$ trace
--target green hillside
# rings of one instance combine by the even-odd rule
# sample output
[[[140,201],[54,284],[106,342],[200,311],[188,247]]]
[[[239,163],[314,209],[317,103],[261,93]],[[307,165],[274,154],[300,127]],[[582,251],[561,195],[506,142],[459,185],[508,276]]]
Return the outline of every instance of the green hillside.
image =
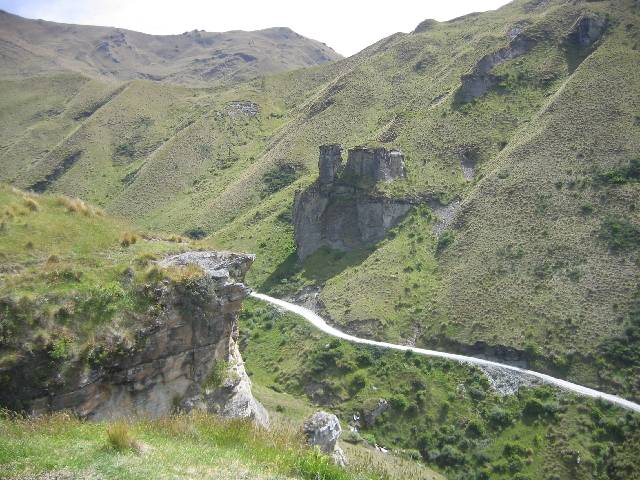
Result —
[[[504,347],[544,369],[553,369],[580,381],[636,395],[637,388],[625,373],[615,378],[617,347],[609,343],[635,321],[629,316],[636,296],[638,219],[633,206],[637,195],[637,175],[631,172],[638,155],[638,6],[633,2],[515,2],[495,11],[444,22],[424,22],[411,34],[395,34],[348,59],[318,67],[264,77],[230,88],[195,89],[140,81],[110,86],[72,74],[32,77],[26,90],[19,81],[3,81],[3,179],[21,187],[77,195],[146,227],[211,235],[220,246],[260,253],[249,278],[254,286],[281,294],[292,293],[306,283],[322,286],[321,297],[332,320],[353,330],[394,340],[412,339],[420,344],[488,352]],[[406,155],[408,179],[378,188],[387,194],[445,204],[462,202],[455,223],[445,236],[451,244],[440,250],[433,226],[437,213],[425,206],[409,216],[394,235],[369,251],[350,253],[330,271],[317,271],[318,266],[343,255],[322,251],[303,265],[296,265],[290,218],[293,191],[315,178],[318,145],[330,142],[351,146],[370,143],[401,148]],[[460,78],[478,73],[484,59],[507,56],[491,69],[492,86],[472,101],[465,102]],[[603,26],[592,46],[582,46],[574,36],[585,19]],[[600,374],[581,367],[604,361]]]
[[[257,254],[246,282],[257,291],[297,300],[303,292],[318,292],[317,308],[342,330],[388,341],[527,363],[528,367],[640,401],[640,94],[640,4],[635,0],[517,0],[497,10],[442,22],[425,20],[413,32],[393,34],[352,57],[296,70],[267,70],[226,83],[196,81],[189,75],[157,81],[95,75],[60,61],[53,67],[0,78],[0,181],[27,190],[78,197],[102,208],[108,216],[87,215],[101,231],[95,250],[57,252],[49,233],[32,241],[30,224],[67,231],[69,216],[56,198],[4,190],[6,227],[22,234],[16,244],[0,245],[6,262],[20,264],[17,284],[0,283],[0,292],[44,292],[49,255],[69,256],[83,268],[82,280],[97,285],[111,281],[125,262],[186,248],[174,235],[201,239],[192,244]],[[636,416],[544,388],[524,389],[515,396],[499,397],[478,372],[443,362],[424,362],[394,354],[368,354],[305,330],[296,320],[247,303],[243,352],[257,388],[266,397],[282,395],[334,409],[344,421],[379,398],[403,396],[391,413],[362,433],[364,441],[399,448],[453,478],[633,478],[637,477]],[[375,186],[373,193],[412,201],[416,205],[379,244],[348,252],[320,249],[300,263],[295,252],[292,207],[295,193],[317,179],[318,146],[327,143],[397,147],[405,154],[407,178]],[[137,243],[125,248],[119,243],[132,228],[157,231],[166,240],[148,241],[139,233]],[[88,261],[104,248],[110,252],[110,264]],[[508,423],[493,425],[494,409],[502,410]],[[31,196],[40,207],[28,207]]]
[[[36,195],[0,185],[0,385],[3,401],[19,388],[31,388],[36,380],[53,389],[73,367],[72,362],[80,357],[88,363],[99,362],[102,355],[115,354],[113,338],[128,343],[138,341],[131,335],[143,327],[144,315],[162,310],[154,293],[171,282],[189,287],[203,272],[193,268],[160,270],[150,262],[173,253],[204,248],[208,243],[190,241],[176,236],[166,238],[130,229],[129,225],[80,200],[63,196]],[[177,414],[154,420],[139,418],[124,422],[87,422],[66,413],[29,417],[0,408],[0,479],[54,478],[198,478],[289,479],[330,480],[414,478],[436,480],[441,476],[412,459],[379,455],[362,445],[348,446],[350,462],[348,469],[338,468],[326,457],[307,447],[299,429],[303,419],[296,415],[279,415],[272,394],[265,401],[275,413],[269,432],[247,421],[225,420],[205,413]],[[38,358],[37,371],[23,372],[24,378],[10,377],[11,367],[27,357]],[[308,415],[313,407],[298,399],[298,409]]]
[[[303,446],[299,433],[285,424],[271,431],[257,430],[250,424],[237,421],[224,421],[209,415],[178,415],[157,420],[139,420],[135,422],[96,423],[82,422],[64,413],[32,419],[0,417],[0,475],[4,478],[16,479],[39,478],[84,479],[203,478],[222,480],[236,479],[257,480],[269,479],[332,480],[368,480],[389,478],[384,470],[376,470],[365,464],[366,456],[348,471],[331,464],[327,458]],[[422,477],[430,480],[438,477]]]

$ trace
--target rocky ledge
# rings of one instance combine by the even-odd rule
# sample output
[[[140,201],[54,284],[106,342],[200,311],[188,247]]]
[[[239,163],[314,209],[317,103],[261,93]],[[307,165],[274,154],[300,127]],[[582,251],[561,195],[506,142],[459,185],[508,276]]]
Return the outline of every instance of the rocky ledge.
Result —
[[[186,410],[203,409],[230,417],[250,418],[262,426],[268,426],[267,412],[251,395],[251,386],[238,349],[238,311],[250,290],[241,282],[254,259],[253,255],[213,252],[188,252],[160,261],[160,267],[182,268],[192,264],[198,265],[205,273],[187,282],[164,281],[156,290],[158,309],[138,321],[139,328],[133,333],[134,342],[121,341],[104,352],[93,352],[93,361],[81,358],[69,359],[59,376],[43,383],[34,381],[33,372],[38,370],[45,359],[28,355],[10,370],[1,373],[10,379],[9,388],[0,393],[0,405],[37,414],[66,408],[85,418],[98,420],[139,415],[155,417],[167,414],[176,409]]]

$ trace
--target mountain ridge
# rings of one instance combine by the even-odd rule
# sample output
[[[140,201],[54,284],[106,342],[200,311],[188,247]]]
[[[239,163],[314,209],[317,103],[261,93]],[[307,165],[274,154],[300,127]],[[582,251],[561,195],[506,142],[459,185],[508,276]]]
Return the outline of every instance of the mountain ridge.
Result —
[[[287,27],[275,27],[252,31],[208,32],[197,30],[175,35],[153,35],[115,27],[70,24],[28,19],[0,10],[0,53],[4,60],[0,75],[12,78],[55,71],[72,70],[95,78],[123,81],[141,79],[196,86],[207,86],[217,82],[238,82],[260,75],[310,66],[343,58],[324,43],[301,36]]]

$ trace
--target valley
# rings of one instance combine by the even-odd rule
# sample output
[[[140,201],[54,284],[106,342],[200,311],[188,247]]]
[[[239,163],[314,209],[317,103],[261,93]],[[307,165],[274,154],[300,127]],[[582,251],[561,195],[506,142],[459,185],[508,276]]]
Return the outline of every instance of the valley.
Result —
[[[149,35],[117,28],[59,24],[0,12],[0,405],[15,411],[46,413],[67,408],[95,424],[53,414],[40,420],[1,415],[0,473],[17,479],[59,470],[69,478],[122,478],[114,459],[101,452],[94,464],[63,443],[83,435],[93,451],[99,448],[101,430],[120,415],[161,417],[130,425],[156,458],[163,444],[177,457],[186,453],[165,435],[168,430],[195,443],[215,430],[218,440],[197,453],[198,467],[180,466],[178,478],[228,478],[205,458],[212,453],[235,456],[248,478],[640,479],[637,453],[640,392],[640,4],[635,0],[516,0],[498,9],[441,22],[417,19],[413,32],[392,34],[348,58],[289,29]],[[300,448],[302,419],[320,409],[337,414],[343,429],[340,446],[358,461],[344,471]],[[69,432],[58,448],[64,461],[35,461],[56,428]],[[249,407],[240,426],[216,418],[238,394]],[[126,460],[134,477],[175,478],[147,468],[133,448]],[[264,407],[272,421],[273,439],[253,425]],[[259,453],[246,456],[235,434]],[[543,379],[500,374],[505,369]],[[189,434],[189,415],[199,416]],[[371,454],[381,462],[370,470]]]

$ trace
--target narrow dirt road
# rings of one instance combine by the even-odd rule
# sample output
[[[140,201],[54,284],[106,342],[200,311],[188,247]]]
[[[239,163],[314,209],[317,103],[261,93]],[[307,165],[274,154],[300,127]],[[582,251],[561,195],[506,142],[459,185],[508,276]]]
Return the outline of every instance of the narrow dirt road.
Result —
[[[467,356],[377,341],[356,337],[343,332],[327,324],[325,320],[309,309],[272,297],[252,291],[251,296],[274,305],[301,316],[314,326],[328,335],[354,343],[370,345],[382,348],[404,351],[410,350],[416,354],[453,360],[462,363],[485,367],[502,368],[517,374],[536,378],[547,384],[588,397],[599,398],[635,412],[640,412],[640,404],[626,400],[618,396],[609,394],[560,379],[541,373],[513,366],[478,358]]]

